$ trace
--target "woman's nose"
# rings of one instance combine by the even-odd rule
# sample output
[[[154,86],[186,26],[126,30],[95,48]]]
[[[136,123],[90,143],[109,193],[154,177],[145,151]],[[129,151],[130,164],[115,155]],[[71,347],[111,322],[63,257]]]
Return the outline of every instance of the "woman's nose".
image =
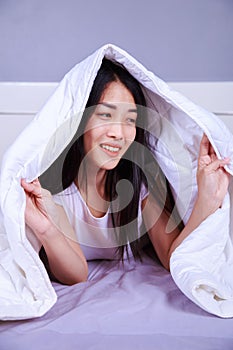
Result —
[[[122,139],[123,137],[123,126],[121,122],[113,122],[109,124],[107,132],[107,135],[110,137],[118,139]]]

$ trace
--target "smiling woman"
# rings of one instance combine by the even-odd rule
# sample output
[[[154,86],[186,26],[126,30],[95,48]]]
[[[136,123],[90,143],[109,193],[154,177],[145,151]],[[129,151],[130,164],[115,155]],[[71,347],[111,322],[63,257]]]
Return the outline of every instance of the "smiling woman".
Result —
[[[38,180],[30,184],[22,180],[22,185],[27,195],[26,222],[42,244],[51,275],[62,283],[73,284],[87,279],[87,259],[111,259],[140,258],[143,247],[148,244],[152,244],[154,250],[164,267],[169,270],[171,254],[176,248],[199,224],[220,207],[227,191],[229,179],[223,167],[229,163],[229,159],[218,159],[206,136],[203,137],[200,148],[197,176],[198,182],[198,194],[190,217],[184,228],[180,218],[176,222],[172,215],[175,211],[173,198],[167,181],[151,152],[157,140],[147,130],[148,119],[145,98],[140,84],[124,67],[104,58],[96,77],[78,129],[64,160],[62,175],[63,191],[52,196],[42,188]],[[153,174],[158,173],[157,178],[145,171],[152,166]],[[172,230],[167,234],[168,222],[172,222]]]
[[[96,77],[79,127],[77,132],[78,136],[68,152],[64,162],[62,180],[65,191],[64,197],[60,194],[54,197],[55,201],[67,209],[69,205],[64,203],[71,195],[67,196],[68,190],[74,191],[73,183],[81,196],[81,204],[85,203],[85,208],[76,207],[77,201],[73,201],[76,208],[71,210],[75,216],[75,220],[77,227],[78,239],[80,243],[80,222],[84,221],[87,225],[81,230],[86,232],[86,237],[90,236],[90,219],[88,215],[84,217],[79,214],[87,211],[94,217],[95,223],[91,223],[96,229],[101,225],[98,236],[102,237],[105,230],[105,240],[89,244],[86,244],[87,240],[81,245],[87,259],[102,258],[124,258],[130,242],[132,253],[139,258],[140,232],[142,219],[141,208],[141,203],[147,192],[147,184],[143,171],[144,153],[139,151],[139,145],[149,148],[148,135],[144,127],[145,117],[141,107],[146,105],[144,95],[139,83],[122,67],[104,58],[101,67]],[[69,214],[69,209],[65,211]],[[104,217],[106,221],[103,225]],[[97,231],[94,236],[97,237]]]

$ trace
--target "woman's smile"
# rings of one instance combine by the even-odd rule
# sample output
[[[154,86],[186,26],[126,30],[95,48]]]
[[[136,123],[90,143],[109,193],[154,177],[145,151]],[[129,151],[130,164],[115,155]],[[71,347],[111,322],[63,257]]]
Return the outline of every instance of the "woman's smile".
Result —
[[[118,155],[121,149],[121,147],[116,145],[112,145],[103,143],[104,144],[100,144],[100,147],[105,151],[111,155],[109,156],[114,156]]]

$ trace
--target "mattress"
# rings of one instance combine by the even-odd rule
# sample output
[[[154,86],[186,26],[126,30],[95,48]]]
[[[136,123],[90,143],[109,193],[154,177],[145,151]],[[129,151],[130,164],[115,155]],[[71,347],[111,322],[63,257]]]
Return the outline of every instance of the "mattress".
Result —
[[[233,319],[222,319],[206,312],[193,303],[178,289],[171,276],[155,259],[145,255],[142,263],[133,261],[127,262],[123,266],[115,261],[89,261],[89,277],[87,282],[71,286],[66,286],[56,283],[52,283],[59,298],[57,302],[44,316],[32,320],[0,322],[0,349],[5,350],[26,350],[32,347],[36,350],[60,348],[58,350],[89,349],[101,350],[106,349],[125,349],[192,350],[233,350]]]

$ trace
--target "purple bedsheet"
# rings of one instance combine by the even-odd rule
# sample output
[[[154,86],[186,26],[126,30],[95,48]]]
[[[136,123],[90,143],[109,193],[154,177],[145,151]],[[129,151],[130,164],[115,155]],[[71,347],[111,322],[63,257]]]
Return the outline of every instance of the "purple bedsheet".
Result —
[[[192,350],[228,350],[233,349],[233,319],[221,319],[202,310],[185,297],[176,286],[169,273],[153,260],[145,256],[143,262],[126,262],[123,266],[114,261],[95,261],[89,262],[89,278],[87,282],[71,286],[64,286],[54,282],[54,287],[58,295],[58,301],[55,305],[47,314],[40,318],[22,321],[0,322],[0,350],[24,350],[31,349],[35,350],[56,349],[62,350],[91,349],[99,350],[112,349],[122,350],[127,349]]]

